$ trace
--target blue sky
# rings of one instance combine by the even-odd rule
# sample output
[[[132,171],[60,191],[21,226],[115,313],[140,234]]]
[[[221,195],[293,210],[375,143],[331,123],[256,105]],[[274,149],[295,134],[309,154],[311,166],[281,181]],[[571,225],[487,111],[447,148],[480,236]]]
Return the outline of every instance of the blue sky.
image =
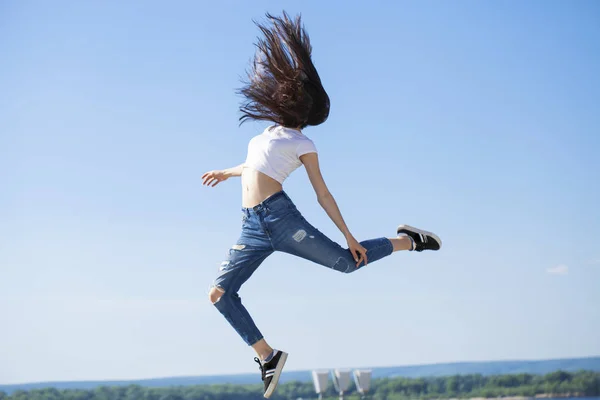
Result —
[[[0,383],[52,380],[109,379],[257,372],[252,352],[207,300],[206,292],[224,256],[240,232],[240,180],[232,180],[213,189],[202,188],[200,177],[204,171],[237,165],[245,159],[247,141],[266,126],[257,122],[238,127],[239,81],[252,55],[257,30],[252,21],[268,12],[301,12],[314,45],[314,60],[332,100],[328,123],[305,131],[319,149],[323,174],[352,232],[360,240],[393,233],[402,222],[437,232],[445,243],[439,253],[398,253],[348,277],[285,254],[271,256],[239,293],[270,343],[289,352],[288,369],[383,366],[470,360],[527,359],[600,355],[600,160],[600,5],[594,1],[482,1],[364,2],[281,1],[224,2],[96,1],[61,1],[7,1],[0,3],[0,317]],[[284,186],[308,220],[334,240],[344,239],[319,207],[303,168],[290,177]]]

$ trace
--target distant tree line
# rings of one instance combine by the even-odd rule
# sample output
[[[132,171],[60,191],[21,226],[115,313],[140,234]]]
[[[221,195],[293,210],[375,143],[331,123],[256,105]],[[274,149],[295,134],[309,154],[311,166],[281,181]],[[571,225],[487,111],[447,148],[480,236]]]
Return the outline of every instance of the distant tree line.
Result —
[[[519,374],[490,376],[474,375],[462,375],[426,378],[387,378],[373,380],[371,391],[368,398],[374,400],[389,400],[458,398],[516,396],[533,397],[537,395],[550,394],[557,396],[582,397],[600,397],[600,373],[587,371],[573,373],[558,371],[545,375]],[[202,385],[160,388],[148,388],[135,385],[116,387],[101,387],[91,390],[81,390],[71,389],[59,390],[54,388],[15,392],[9,395],[0,391],[0,400],[262,400],[262,384],[256,385]],[[306,400],[316,398],[312,383],[304,382],[289,382],[279,386],[272,400],[295,400],[301,398]],[[330,387],[325,399],[337,399],[334,389]],[[350,400],[360,399],[353,389],[346,398]]]

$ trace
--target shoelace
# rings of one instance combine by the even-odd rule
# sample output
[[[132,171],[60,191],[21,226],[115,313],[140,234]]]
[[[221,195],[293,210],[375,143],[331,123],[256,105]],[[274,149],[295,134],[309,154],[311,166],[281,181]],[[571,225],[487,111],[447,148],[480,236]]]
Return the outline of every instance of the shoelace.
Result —
[[[256,362],[259,364],[259,367],[261,371],[261,377],[264,381],[264,374],[265,376],[264,368],[259,358],[255,357],[254,360]]]

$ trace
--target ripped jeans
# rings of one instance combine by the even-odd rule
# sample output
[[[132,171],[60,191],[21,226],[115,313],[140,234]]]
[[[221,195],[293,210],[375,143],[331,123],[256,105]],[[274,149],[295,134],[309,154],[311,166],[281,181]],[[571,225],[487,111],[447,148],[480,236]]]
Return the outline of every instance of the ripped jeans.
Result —
[[[248,345],[252,345],[264,338],[241,301],[238,292],[242,284],[247,281],[265,259],[276,250],[298,256],[343,273],[351,273],[363,267],[363,262],[357,267],[350,251],[331,240],[306,221],[286,193],[282,191],[271,196],[253,208],[243,208],[242,233],[236,244],[230,249],[228,258],[221,264],[218,275],[212,286],[222,291],[222,296],[213,304],[221,313]],[[388,238],[378,238],[360,242],[367,250],[367,259],[369,264],[392,253],[393,245]]]

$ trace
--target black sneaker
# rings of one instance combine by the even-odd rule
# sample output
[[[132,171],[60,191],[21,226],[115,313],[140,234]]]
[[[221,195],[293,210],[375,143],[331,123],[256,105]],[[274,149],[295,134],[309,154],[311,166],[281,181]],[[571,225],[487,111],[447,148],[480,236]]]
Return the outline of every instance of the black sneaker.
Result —
[[[253,358],[259,365],[264,385],[264,397],[269,398],[274,392],[279,380],[283,368],[287,359],[288,354],[281,351],[275,350],[275,354],[269,362],[263,364],[258,358]]]
[[[442,245],[441,239],[435,234],[406,225],[400,225],[397,229],[397,234],[405,234],[412,238],[413,242],[413,246],[412,250],[420,252],[424,250],[432,250],[436,251],[440,249]]]

